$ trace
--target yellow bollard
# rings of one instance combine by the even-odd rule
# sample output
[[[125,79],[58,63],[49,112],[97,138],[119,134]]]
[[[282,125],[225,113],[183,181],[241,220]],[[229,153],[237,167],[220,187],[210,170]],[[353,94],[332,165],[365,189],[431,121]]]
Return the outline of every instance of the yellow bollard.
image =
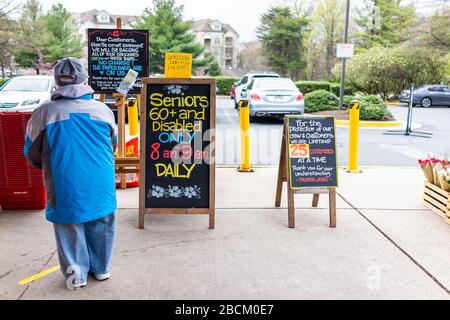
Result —
[[[362,171],[358,170],[358,139],[359,129],[360,107],[360,102],[356,100],[352,100],[350,103],[349,114],[350,121],[349,134],[349,152],[348,167],[347,172],[352,173],[359,173]]]
[[[249,134],[250,124],[250,115],[249,104],[248,100],[241,100],[240,105],[240,120],[241,142],[241,165],[238,169],[239,172],[255,172],[251,167],[250,162],[250,138]]]
[[[138,111],[137,100],[135,99],[129,99],[128,102],[128,108],[127,106],[128,116],[129,133],[132,137],[133,136],[138,134]]]

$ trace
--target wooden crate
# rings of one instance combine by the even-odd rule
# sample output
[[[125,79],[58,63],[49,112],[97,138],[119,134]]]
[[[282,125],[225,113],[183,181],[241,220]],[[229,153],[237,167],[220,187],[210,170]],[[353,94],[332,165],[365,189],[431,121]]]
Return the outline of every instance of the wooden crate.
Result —
[[[450,225],[450,193],[445,191],[442,189],[428,182],[425,182],[424,192],[423,197],[423,204],[437,214],[443,218]]]

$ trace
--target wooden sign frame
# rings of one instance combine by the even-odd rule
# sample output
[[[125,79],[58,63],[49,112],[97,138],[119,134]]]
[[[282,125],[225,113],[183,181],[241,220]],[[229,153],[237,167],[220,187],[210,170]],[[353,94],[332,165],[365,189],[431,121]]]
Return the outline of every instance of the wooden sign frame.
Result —
[[[116,100],[117,112],[118,142],[117,147],[118,155],[115,159],[115,173],[120,175],[120,189],[126,189],[127,185],[126,180],[126,174],[132,173],[139,174],[140,170],[139,163],[139,157],[125,157],[125,149],[126,145],[125,138],[125,101],[127,96],[116,92],[112,94]],[[106,96],[106,92],[96,92],[93,94],[99,94],[99,101],[104,103]],[[122,20],[119,16],[116,20],[116,30],[122,30]],[[141,94],[136,92],[136,96],[138,101],[138,108],[140,108]],[[147,66],[148,64],[148,58],[149,54],[148,49],[148,38],[147,41]],[[86,38],[89,39],[89,34]],[[92,62],[88,61],[89,65]]]
[[[330,228],[336,228],[336,187],[307,187],[299,189],[298,188],[294,189],[291,186],[289,169],[290,171],[289,144],[289,140],[288,136],[289,128],[289,121],[288,123],[289,115],[284,117],[283,131],[280,155],[278,176],[277,181],[276,192],[275,207],[279,208],[281,205],[283,182],[286,182],[288,207],[288,224],[289,228],[295,228],[295,203],[294,194],[313,194],[312,207],[317,207],[318,205],[320,194],[329,194],[329,222]]]
[[[139,202],[139,229],[144,229],[145,225],[145,215],[150,214],[200,214],[209,215],[209,229],[215,229],[215,167],[216,163],[215,156],[215,148],[211,149],[209,169],[209,208],[145,208],[145,196],[146,150],[146,130],[147,118],[146,114],[147,106],[147,84],[179,84],[183,85],[198,84],[206,84],[210,85],[210,125],[209,129],[211,129],[210,144],[215,146],[216,110],[216,87],[214,79],[190,79],[168,78],[143,78],[141,95],[142,103],[140,110],[140,179]]]

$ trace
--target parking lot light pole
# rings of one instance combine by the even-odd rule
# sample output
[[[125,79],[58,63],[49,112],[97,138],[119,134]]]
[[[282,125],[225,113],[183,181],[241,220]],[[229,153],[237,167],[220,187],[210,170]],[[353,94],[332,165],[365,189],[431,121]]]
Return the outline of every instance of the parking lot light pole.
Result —
[[[339,106],[339,110],[342,110],[343,106],[344,88],[345,84],[346,70],[346,59],[348,58],[342,58],[342,67],[341,74],[340,89]],[[346,0],[346,14],[345,21],[344,40],[344,44],[348,43],[348,36],[349,18],[350,0]]]

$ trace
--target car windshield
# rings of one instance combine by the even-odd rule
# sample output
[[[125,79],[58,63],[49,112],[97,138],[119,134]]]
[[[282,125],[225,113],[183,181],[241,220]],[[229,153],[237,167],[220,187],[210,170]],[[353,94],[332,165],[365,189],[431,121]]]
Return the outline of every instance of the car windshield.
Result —
[[[47,91],[49,86],[49,80],[47,79],[13,79],[3,87],[2,91],[24,91],[43,92]]]
[[[255,82],[254,88],[265,90],[282,90],[297,91],[298,89],[292,81],[288,79],[284,79],[274,78],[272,79],[257,79],[259,80]]]

